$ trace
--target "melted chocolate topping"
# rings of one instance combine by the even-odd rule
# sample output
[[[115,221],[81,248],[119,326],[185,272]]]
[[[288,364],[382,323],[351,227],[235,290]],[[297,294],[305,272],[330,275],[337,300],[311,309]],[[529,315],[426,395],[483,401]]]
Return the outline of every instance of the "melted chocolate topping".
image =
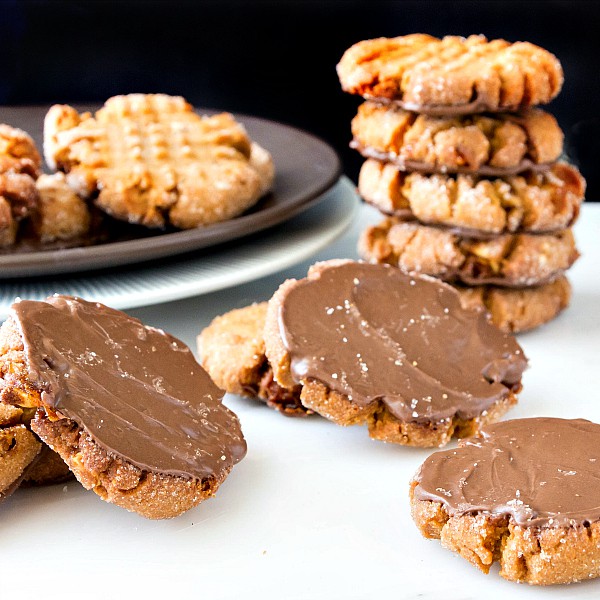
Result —
[[[229,469],[245,455],[246,447],[237,417],[221,403],[223,393],[200,366],[187,346],[161,330],[145,326],[138,320],[103,305],[65,296],[53,296],[43,302],[23,301],[12,304],[12,314],[21,330],[31,380],[41,389],[44,408],[74,421],[88,432],[96,442],[110,453],[121,457],[142,469],[167,474],[201,479]]]
[[[362,156],[393,164],[401,170],[409,172],[418,172],[426,174],[438,173],[443,174],[467,174],[486,177],[502,177],[515,175],[527,171],[548,171],[553,163],[544,163],[538,164],[527,158],[523,159],[516,165],[512,167],[496,167],[488,165],[482,165],[476,169],[465,166],[449,166],[437,165],[422,161],[406,160],[392,152],[383,152],[370,147],[363,146],[358,140],[354,139],[350,142],[350,147],[358,151]]]
[[[452,417],[473,418],[520,386],[521,375],[527,363],[520,347],[513,337],[493,327],[482,312],[462,309],[457,291],[432,278],[405,275],[398,269],[384,265],[348,262],[332,266],[322,266],[288,288],[280,306],[279,323],[283,343],[290,355],[292,376],[297,383],[313,379],[342,394],[361,407],[380,399],[396,417],[404,421],[423,422],[437,421]]]
[[[584,419],[568,420],[553,418],[532,418],[507,421],[486,427],[479,437],[462,440],[458,449],[436,452],[427,459],[415,477],[417,484],[414,490],[416,499],[440,502],[452,516],[480,512],[501,516],[509,515],[520,526],[564,526],[588,524],[600,519],[600,426]]]

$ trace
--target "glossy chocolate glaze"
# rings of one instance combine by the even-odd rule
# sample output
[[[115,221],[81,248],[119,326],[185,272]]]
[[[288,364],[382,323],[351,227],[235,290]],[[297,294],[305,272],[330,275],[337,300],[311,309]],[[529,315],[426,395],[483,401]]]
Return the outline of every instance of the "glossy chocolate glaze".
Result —
[[[423,422],[438,421],[456,416],[467,419],[473,418],[520,387],[521,375],[527,364],[521,348],[511,335],[500,332],[481,312],[462,309],[457,291],[433,278],[405,275],[399,270],[387,265],[347,262],[333,266],[325,264],[288,288],[280,305],[279,328],[283,343],[290,355],[292,377],[298,382],[316,379],[362,407],[380,399],[396,417],[404,421]]]
[[[189,348],[180,341],[161,330],[145,326],[138,320],[103,305],[65,296],[53,296],[43,302],[23,300],[12,305],[11,313],[21,331],[30,379],[40,390],[44,408],[74,421],[89,433],[98,444],[112,454],[121,457],[142,469],[166,474],[200,479],[229,469],[245,455],[246,447],[237,417],[221,403],[223,394],[197,362]]]
[[[459,449],[436,452],[425,461],[415,477],[417,484],[413,491],[416,499],[440,502],[450,515],[481,513],[502,516],[508,515],[520,526],[559,526],[584,525],[600,519],[600,425],[582,419],[532,418],[501,422],[484,428],[478,437],[461,440]]]

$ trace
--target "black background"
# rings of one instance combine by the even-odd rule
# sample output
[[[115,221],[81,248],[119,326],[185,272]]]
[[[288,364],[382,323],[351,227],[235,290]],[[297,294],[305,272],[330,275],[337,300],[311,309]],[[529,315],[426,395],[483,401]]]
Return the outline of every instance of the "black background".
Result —
[[[486,2],[482,1],[421,1],[247,2],[224,0],[217,2],[180,1],[136,2],[9,1],[0,2],[0,104],[101,102],[113,94],[135,92],[160,92],[183,95],[195,105],[253,114],[303,127],[326,139],[342,154],[346,173],[355,179],[362,159],[348,148],[350,123],[360,99],[341,93],[334,67],[347,47],[360,39],[423,32],[435,35],[484,33],[488,38],[501,37],[512,41],[525,40],[541,45],[558,56],[566,72],[563,93],[549,106],[566,133],[566,151],[588,179],[588,200],[600,199],[597,163],[600,146],[600,119],[596,109],[600,93],[599,49],[600,27],[600,3],[591,1]]]

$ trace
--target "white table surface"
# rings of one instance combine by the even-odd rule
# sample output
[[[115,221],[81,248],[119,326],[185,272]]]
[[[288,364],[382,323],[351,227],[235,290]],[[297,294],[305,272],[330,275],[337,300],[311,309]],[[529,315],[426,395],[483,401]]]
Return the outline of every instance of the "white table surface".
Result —
[[[310,599],[429,598],[462,599],[600,598],[600,580],[573,585],[538,588],[506,582],[495,571],[486,576],[435,541],[422,539],[410,517],[407,493],[409,479],[430,451],[390,445],[370,440],[364,427],[341,428],[319,418],[288,419],[254,401],[228,395],[225,402],[239,415],[248,444],[248,455],[233,471],[214,498],[174,520],[152,522],[105,503],[75,483],[34,490],[20,490],[0,507],[1,566],[0,598],[105,598]],[[568,274],[575,289],[571,306],[554,323],[518,337],[530,360],[518,406],[510,412],[510,417],[540,416],[585,417],[600,423],[600,204],[585,206],[575,232],[582,257]],[[194,348],[196,335],[216,315],[252,302],[268,299],[285,277],[303,277],[312,260],[275,275],[213,294],[129,311],[148,324],[164,328]],[[363,205],[350,231],[314,259],[355,257],[356,239],[363,226],[379,219],[375,211]]]

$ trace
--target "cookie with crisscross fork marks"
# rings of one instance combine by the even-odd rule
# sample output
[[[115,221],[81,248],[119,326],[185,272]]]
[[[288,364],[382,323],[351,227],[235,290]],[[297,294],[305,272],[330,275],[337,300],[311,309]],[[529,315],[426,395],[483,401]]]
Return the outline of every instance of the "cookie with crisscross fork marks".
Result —
[[[67,173],[70,185],[83,197],[93,197],[98,206],[116,218],[153,227],[163,227],[169,224],[182,228],[192,228],[233,218],[255,204],[271,187],[274,175],[273,162],[268,152],[250,140],[243,126],[227,113],[200,117],[183,98],[157,94],[132,94],[110,98],[93,116],[89,113],[80,114],[71,106],[59,105],[52,106],[45,119],[44,152],[49,165]]]
[[[549,52],[528,42],[510,43],[504,40],[489,41],[483,36],[470,36],[466,38],[451,35],[440,39],[424,34],[414,34],[393,38],[380,38],[358,42],[346,51],[337,67],[338,74],[344,91],[384,101],[393,101],[408,110],[432,114],[462,114],[489,111],[514,111],[549,102],[560,91],[563,81],[563,72],[559,60]]]

